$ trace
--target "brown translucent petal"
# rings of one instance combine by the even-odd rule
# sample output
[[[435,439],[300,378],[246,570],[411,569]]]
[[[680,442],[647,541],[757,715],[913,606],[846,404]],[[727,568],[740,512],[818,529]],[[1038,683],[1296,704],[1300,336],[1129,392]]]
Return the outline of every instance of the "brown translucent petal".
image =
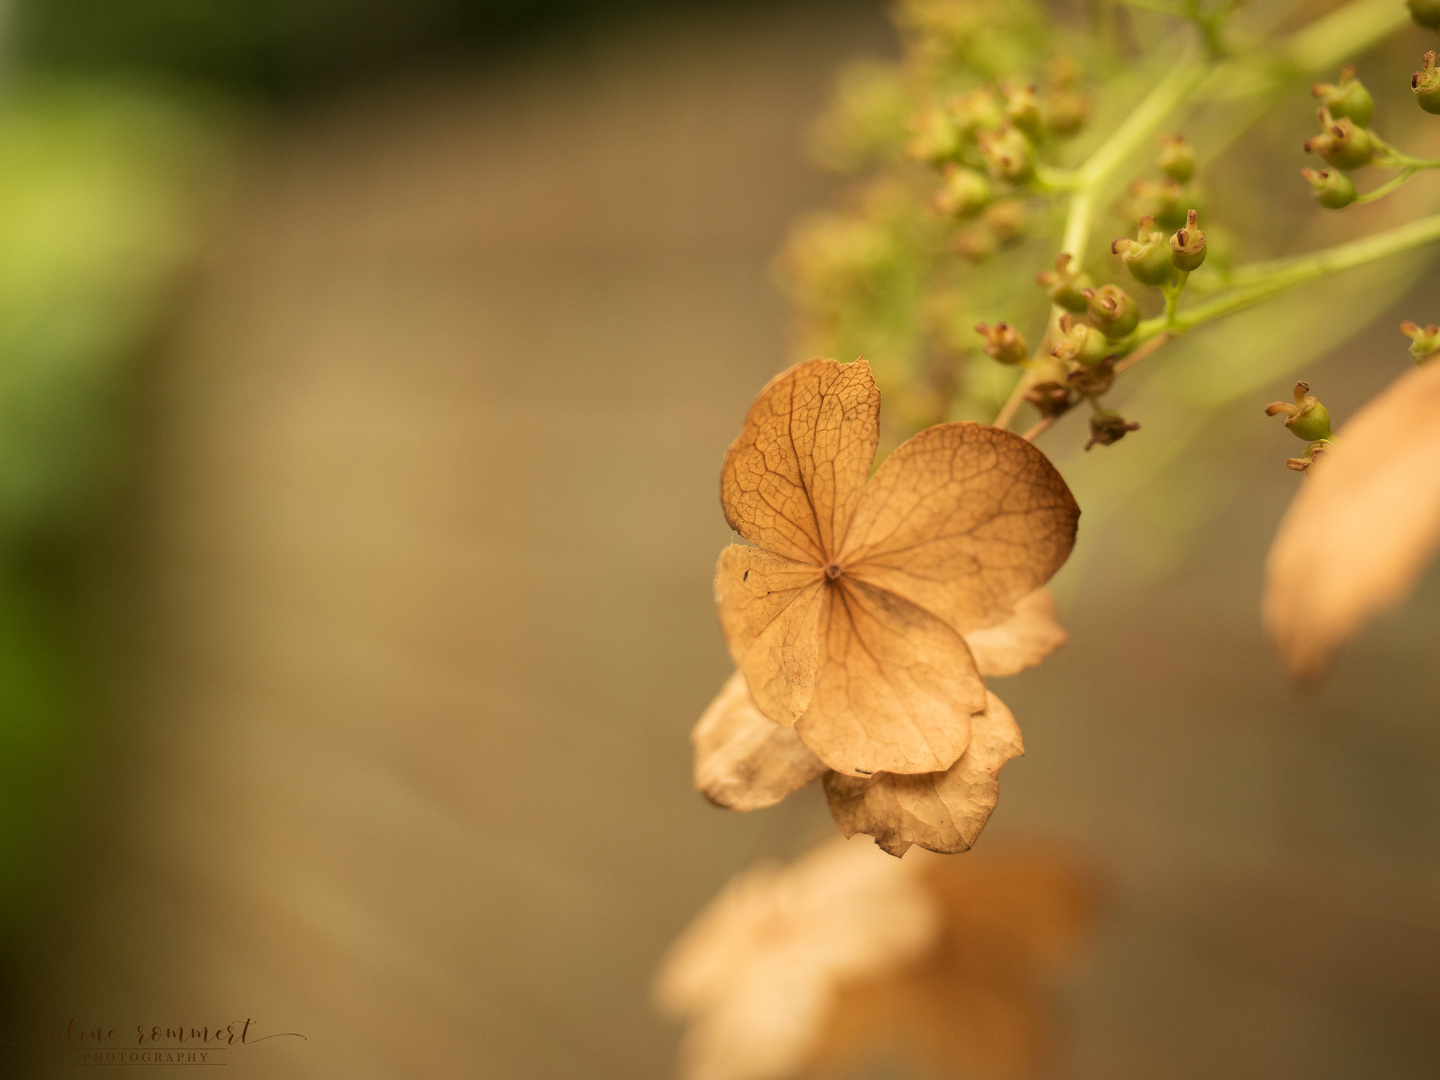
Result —
[[[737,671],[727,680],[719,694],[703,714],[691,735],[695,750],[695,786],[707,799],[719,806],[738,811],[747,811],[777,804],[792,792],[810,783],[826,771],[826,766],[801,742],[793,727],[784,727],[765,716],[753,705],[743,674]]]
[[[1403,375],[1356,414],[1340,432],[1337,447],[1317,456],[1280,526],[1267,561],[1263,619],[1292,675],[1301,681],[1320,675],[1335,651],[1372,615],[1396,605],[1408,595],[1440,540],[1440,361],[1433,361]]]
[[[832,815],[846,837],[861,833],[870,834],[884,851],[899,857],[913,844],[939,853],[967,852],[980,833],[998,801],[998,775],[1005,762],[1024,753],[1022,735],[1009,709],[991,692],[984,712],[971,717],[971,737],[965,752],[948,771],[917,775],[878,774],[864,779],[829,772],[823,780]]]
[[[826,593],[823,574],[817,567],[752,547],[731,544],[722,551],[716,570],[715,593],[722,629],[733,660],[746,678],[754,704],[769,718],[785,725],[794,724],[810,705],[816,679],[818,626]]]
[[[1045,583],[1066,560],[1074,544],[1079,509],[1064,480],[1041,451],[1009,431],[971,423],[946,423],[924,430],[894,450],[865,487],[838,560],[847,574],[907,598],[966,634],[1006,618],[1017,600]]]
[[[1043,1064],[1054,1041],[1056,1023],[1050,985],[1094,926],[1097,905],[1093,877],[1069,857],[1042,849],[992,854],[992,850],[972,852],[963,860],[928,857],[918,865],[924,882],[939,903],[943,921],[939,941],[917,961],[891,972],[850,981],[841,987],[811,1065],[821,1076],[844,1072],[858,1063],[898,1055],[910,1061],[916,1073],[1001,1078],[1031,1077]]]
[[[970,739],[970,715],[985,708],[985,687],[963,638],[939,619],[901,597],[844,576],[828,584],[819,627],[819,665],[811,705],[796,725],[801,738],[833,770],[863,777],[878,772],[925,773],[945,770],[959,758]]]
[[[772,380],[759,394],[746,416],[742,432],[729,449],[722,471],[721,499],[727,523],[750,543],[790,558],[824,566],[839,547],[871,469],[878,441],[879,394],[867,363],[861,359],[848,365],[818,358],[792,367]]]
[[[966,633],[965,638],[982,677],[999,677],[1012,675],[1037,664],[1067,641],[1067,632],[1055,621],[1055,601],[1049,590],[1039,589],[1017,600],[1012,616],[997,625]]]

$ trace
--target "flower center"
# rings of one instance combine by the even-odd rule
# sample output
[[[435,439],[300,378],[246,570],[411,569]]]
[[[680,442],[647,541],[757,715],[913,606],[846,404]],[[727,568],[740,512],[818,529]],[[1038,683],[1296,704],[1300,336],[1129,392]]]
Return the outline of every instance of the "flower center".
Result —
[[[824,574],[828,580],[834,581],[840,578],[843,574],[843,569],[837,562],[831,562],[824,567]]]

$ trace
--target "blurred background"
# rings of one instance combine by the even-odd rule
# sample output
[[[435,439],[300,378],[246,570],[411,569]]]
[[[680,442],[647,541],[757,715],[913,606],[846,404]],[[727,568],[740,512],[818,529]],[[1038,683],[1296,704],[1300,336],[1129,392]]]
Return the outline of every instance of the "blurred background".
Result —
[[[19,0],[4,7],[0,124],[0,945],[6,1076],[71,1075],[49,1036],[70,1026],[222,1025],[248,1016],[263,1033],[300,1032],[227,1059],[240,1077],[660,1078],[671,1074],[678,1032],[652,1013],[648,983],[665,946],[730,875],[761,856],[791,857],[834,831],[817,788],[749,816],[715,810],[691,791],[688,730],[730,670],[709,597],[714,554],[730,538],[715,497],[718,463],[755,391],[788,357],[787,308],[771,266],[792,220],[834,196],[838,182],[807,162],[805,141],[843,59],[894,55],[894,32],[874,0],[630,3],[577,0]],[[1068,1078],[1430,1077],[1440,1064],[1440,738],[1434,681],[1440,578],[1366,633],[1319,693],[1288,690],[1258,628],[1262,556],[1296,481],[1281,460],[1296,448],[1259,410],[1288,391],[1280,374],[1216,411],[1225,448],[1155,472],[1082,527],[1083,550],[1059,582],[1070,646],[1000,689],[1027,734],[982,844],[1059,844],[1094,868],[1107,896],[1103,921],[1060,997],[1061,1036],[1046,1075]],[[1409,295],[1303,372],[1342,418],[1405,369],[1398,320],[1440,321],[1440,290],[1422,275]],[[1418,56],[1431,40],[1408,30],[1394,56]],[[1143,430],[1108,460],[1143,460]],[[1079,440],[1063,425],[1045,448],[1061,456]]]

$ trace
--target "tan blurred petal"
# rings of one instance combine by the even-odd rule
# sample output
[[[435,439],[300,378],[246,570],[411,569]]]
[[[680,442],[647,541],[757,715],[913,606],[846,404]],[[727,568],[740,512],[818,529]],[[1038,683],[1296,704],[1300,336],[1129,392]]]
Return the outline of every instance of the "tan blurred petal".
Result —
[[[747,811],[773,805],[826,772],[826,766],[803,744],[793,729],[770,720],[753,705],[742,672],[734,672],[697,724],[691,736],[695,749],[695,787],[713,803],[732,810]]]
[[[876,772],[921,773],[945,770],[963,753],[970,739],[971,714],[985,708],[985,688],[963,638],[942,621],[893,593],[842,577],[829,588],[830,599],[821,617],[819,666],[812,704],[796,725],[801,738],[832,770],[865,777]]]
[[[1079,509],[1065,482],[1041,451],[1017,435],[997,428],[969,423],[946,423],[924,430],[892,452],[864,489],[839,557],[847,575],[898,594],[941,618],[963,635],[990,625],[1009,614],[1017,600],[1044,584],[1065,561],[1074,545]]]
[[[761,391],[747,414],[741,434],[730,447],[722,470],[721,499],[728,524],[746,540],[778,554],[823,566],[837,550],[871,469],[878,441],[879,394],[866,361],[845,364],[819,359],[797,365],[776,377]]]
[[[1267,561],[1264,621],[1293,677],[1303,680],[1318,676],[1337,649],[1373,614],[1397,605],[1409,592],[1440,541],[1440,362],[1431,362],[1404,375],[1357,413],[1339,433],[1338,446],[1316,458],[1282,522]]]
[[[879,774],[865,779],[831,773],[825,775],[824,784],[832,814],[843,835],[867,834],[885,851],[900,857],[913,843],[942,854],[969,851],[998,801],[998,775],[1005,762],[1024,752],[1021,734],[1008,708],[991,692],[984,712],[971,718],[971,738],[964,754],[948,771],[914,775]]]
[[[772,720],[791,725],[808,709],[815,683],[818,654],[817,635],[822,611],[827,599],[823,574],[817,568],[754,547],[731,545],[723,549],[716,570],[715,591],[721,624],[733,660],[744,674],[756,706]]]
[[[1067,858],[1043,850],[1001,854],[974,852],[959,860],[929,856],[917,865],[940,906],[942,929],[938,943],[916,963],[882,976],[856,980],[841,987],[813,1063],[825,1076],[881,1054],[908,1060],[925,1076],[936,1072],[992,1080],[1017,1080],[1041,1067],[1053,1040],[1054,1016],[1048,993],[1052,980],[1087,934],[1095,919],[1095,891],[1089,876]]]
[[[738,875],[687,928],[664,959],[655,986],[656,1003],[667,1014],[692,1020],[682,1048],[681,1075],[688,1080],[774,1080],[795,1075],[813,1056],[840,983],[883,974],[917,960],[934,942],[939,931],[936,902],[915,868],[883,858],[867,844],[850,844],[836,840],[817,848],[786,869],[761,865]]]
[[[1015,605],[1014,613],[1003,622],[991,627],[966,633],[965,638],[981,674],[986,677],[999,677],[1012,675],[1037,664],[1067,641],[1067,634],[1055,620],[1055,603],[1052,595],[1047,589],[1039,589],[1021,598]]]

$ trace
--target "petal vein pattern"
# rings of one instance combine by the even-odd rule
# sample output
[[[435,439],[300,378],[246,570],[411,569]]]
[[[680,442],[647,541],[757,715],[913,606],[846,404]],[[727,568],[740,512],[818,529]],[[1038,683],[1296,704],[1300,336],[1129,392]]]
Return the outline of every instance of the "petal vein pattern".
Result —
[[[818,656],[817,633],[827,593],[820,568],[753,547],[730,545],[721,552],[716,574],[715,591],[722,629],[733,660],[744,675],[756,707],[770,719],[791,726],[809,707],[816,677]]]
[[[796,725],[801,738],[829,767],[845,774],[865,776],[878,771],[908,773],[944,771],[963,753],[970,737],[970,716],[985,708],[986,690],[963,637],[939,619],[901,597],[847,577],[829,586],[819,625],[819,665],[811,705]]]
[[[747,414],[741,434],[730,447],[721,474],[721,501],[729,526],[751,543],[789,558],[824,565],[837,553],[871,468],[878,443],[879,394],[865,360],[843,365],[829,360],[811,360],[780,374],[761,392]]]
[[[972,423],[949,423],[922,431],[891,454],[862,492],[839,557],[847,575],[895,593],[926,609],[963,634],[1007,620],[1017,600],[1045,583],[1064,562],[1073,546],[1080,511],[1063,479],[1039,450],[1012,433]]]

